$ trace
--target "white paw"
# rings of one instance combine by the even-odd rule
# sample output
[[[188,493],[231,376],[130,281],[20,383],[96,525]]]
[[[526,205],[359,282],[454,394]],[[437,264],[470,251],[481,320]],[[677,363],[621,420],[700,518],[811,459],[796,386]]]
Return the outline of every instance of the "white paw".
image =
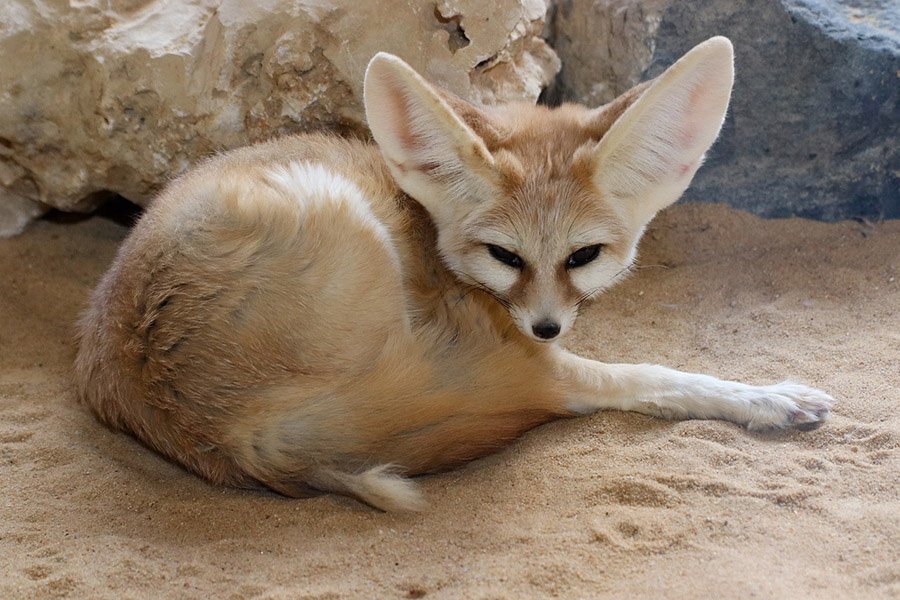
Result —
[[[747,427],[754,430],[780,428],[812,429],[818,426],[828,418],[834,399],[823,391],[790,381],[786,381],[778,384],[756,388],[762,393],[751,400],[752,409]]]

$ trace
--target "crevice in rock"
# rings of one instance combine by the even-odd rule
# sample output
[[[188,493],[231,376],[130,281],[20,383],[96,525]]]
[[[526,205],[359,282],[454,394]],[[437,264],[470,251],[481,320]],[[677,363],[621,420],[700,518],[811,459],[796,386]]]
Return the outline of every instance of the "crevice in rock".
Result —
[[[112,221],[120,225],[128,227],[133,226],[144,210],[138,205],[118,194],[107,190],[101,190],[84,197],[83,201],[86,206],[98,206],[94,213],[66,212],[54,208],[48,211],[42,218],[55,223],[76,223],[90,218],[95,215]]]
[[[471,42],[467,36],[461,22],[463,16],[458,14],[447,17],[440,12],[439,6],[434,5],[434,16],[438,23],[440,28],[448,32],[449,36],[448,41],[448,47],[451,53],[455,54],[459,49],[467,47]]]
[[[559,33],[557,29],[557,22],[559,10],[570,10],[571,0],[558,0],[549,3],[543,29],[541,36],[550,47],[556,49],[557,39]],[[561,72],[556,74],[550,82],[542,90],[537,100],[537,104],[553,107],[559,106],[563,100],[563,83],[560,76]]]
[[[484,59],[480,61],[475,65],[474,69],[481,71],[485,71],[495,64],[498,58],[499,57],[495,54]]]

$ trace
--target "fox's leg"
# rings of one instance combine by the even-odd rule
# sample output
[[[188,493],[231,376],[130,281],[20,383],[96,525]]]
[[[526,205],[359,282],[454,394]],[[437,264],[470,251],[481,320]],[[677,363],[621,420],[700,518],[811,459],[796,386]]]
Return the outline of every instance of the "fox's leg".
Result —
[[[718,379],[708,375],[687,373],[657,365],[641,364],[607,364],[583,358],[555,347],[550,353],[555,375],[561,382],[567,409],[576,414],[583,414],[605,409],[618,409],[674,419],[723,419],[754,429],[783,428],[788,427],[813,428],[827,418],[833,399],[822,391],[792,382],[763,386],[756,386]]]

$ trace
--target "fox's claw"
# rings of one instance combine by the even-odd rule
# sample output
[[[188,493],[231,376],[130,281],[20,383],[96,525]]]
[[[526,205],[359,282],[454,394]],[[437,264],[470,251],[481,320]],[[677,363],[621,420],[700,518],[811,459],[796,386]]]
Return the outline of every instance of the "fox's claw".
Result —
[[[747,428],[756,430],[786,428],[791,427],[806,430],[815,428],[822,424],[829,416],[834,399],[823,391],[800,384],[788,381],[761,388],[763,395],[754,401],[754,411]]]

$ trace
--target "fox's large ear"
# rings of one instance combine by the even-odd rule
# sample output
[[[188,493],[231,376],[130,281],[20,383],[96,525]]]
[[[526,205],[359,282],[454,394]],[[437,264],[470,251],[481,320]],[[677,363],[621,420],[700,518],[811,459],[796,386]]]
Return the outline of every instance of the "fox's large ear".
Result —
[[[402,60],[388,53],[379,53],[370,61],[365,75],[364,98],[367,120],[373,136],[400,187],[421,203],[438,222],[445,218],[457,218],[460,210],[466,211],[482,199],[490,197],[496,177],[493,159],[484,142],[454,111],[435,89]]]
[[[695,47],[657,78],[613,124],[594,150],[594,180],[600,192],[624,210],[635,225],[644,225],[661,209],[675,202],[689,185],[705,154],[718,135],[726,113],[733,82],[733,50],[730,41],[723,37],[714,37]]]

